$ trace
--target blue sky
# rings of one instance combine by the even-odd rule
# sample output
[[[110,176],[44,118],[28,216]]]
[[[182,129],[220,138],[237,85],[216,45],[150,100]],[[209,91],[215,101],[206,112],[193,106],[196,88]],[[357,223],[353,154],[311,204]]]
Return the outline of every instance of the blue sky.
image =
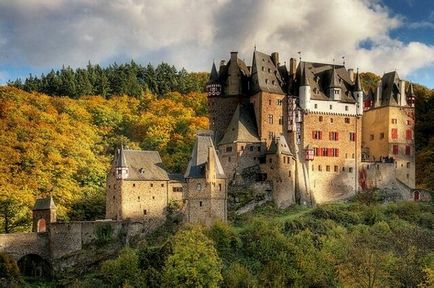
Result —
[[[193,71],[208,71],[213,60],[228,59],[230,51],[240,51],[240,57],[250,62],[255,44],[258,50],[268,53],[279,51],[281,62],[288,62],[290,57],[298,57],[297,51],[302,51],[303,60],[322,62],[332,62],[345,56],[347,68],[359,67],[361,71],[370,71],[380,74],[396,69],[401,77],[434,88],[434,0],[330,0],[326,1],[310,0],[169,0],[161,1],[143,0],[127,1],[105,0],[0,0],[0,84],[10,79],[23,78],[31,73],[39,75],[67,64],[74,68],[85,66],[89,61],[105,65],[133,60],[141,64],[166,62]]]

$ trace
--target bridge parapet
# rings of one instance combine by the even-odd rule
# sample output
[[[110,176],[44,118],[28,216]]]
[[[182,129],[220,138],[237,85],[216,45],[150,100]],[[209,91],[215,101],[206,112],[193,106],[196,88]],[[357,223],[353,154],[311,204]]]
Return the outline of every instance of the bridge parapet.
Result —
[[[30,233],[22,233],[0,234],[0,252],[9,254],[17,261],[22,257],[29,254],[35,254],[40,256],[43,258],[48,259],[50,258],[49,245],[48,233],[39,233],[34,232]]]

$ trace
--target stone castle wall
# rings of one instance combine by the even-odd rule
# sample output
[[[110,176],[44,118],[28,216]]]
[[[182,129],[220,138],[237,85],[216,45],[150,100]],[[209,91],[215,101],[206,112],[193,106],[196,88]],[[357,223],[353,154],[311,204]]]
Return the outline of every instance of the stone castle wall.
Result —
[[[49,240],[48,233],[40,233],[33,232],[29,233],[22,233],[0,234],[0,252],[9,254],[17,261],[22,257],[28,254],[35,254],[40,256],[46,259],[50,257],[49,246]]]

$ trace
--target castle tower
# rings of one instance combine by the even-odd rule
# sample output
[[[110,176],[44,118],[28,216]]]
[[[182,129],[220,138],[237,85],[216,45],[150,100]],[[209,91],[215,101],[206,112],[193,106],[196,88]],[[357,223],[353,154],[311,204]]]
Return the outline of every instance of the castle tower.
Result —
[[[356,99],[357,105],[357,115],[363,115],[364,105],[364,95],[360,77],[358,69],[357,72],[355,82],[354,97]]]
[[[32,210],[33,214],[33,220],[32,231],[41,233],[46,232],[48,227],[50,223],[54,223],[57,219],[56,208],[52,197],[51,197],[36,200],[34,207]]]
[[[192,157],[188,165],[185,175],[187,183],[187,191],[185,196],[186,204],[186,221],[193,223],[201,223],[210,226],[217,220],[221,220],[226,221],[227,217],[227,183],[225,174],[221,165],[212,141],[212,133],[204,131],[198,132],[196,141],[192,153]]]
[[[407,100],[407,104],[411,107],[414,107],[416,98],[414,91],[413,85],[414,84],[410,83],[409,87],[406,93]]]
[[[415,189],[415,158],[414,135],[414,92],[411,92],[412,84],[405,93],[405,82],[399,79],[398,72],[395,71],[384,74],[378,85],[376,99],[376,105],[366,110],[363,115],[363,150],[365,151],[367,160],[374,161],[386,161],[395,163],[396,178],[409,189]]]
[[[311,90],[309,83],[309,81],[306,74],[306,69],[303,69],[303,71],[300,85],[299,90],[299,99],[300,107],[305,110],[308,111],[310,110]]]
[[[214,132],[214,143],[217,143],[221,140],[237,106],[248,93],[248,83],[250,75],[250,72],[248,68],[242,60],[238,58],[238,52],[231,52],[231,58],[227,63],[222,59],[218,73],[214,62],[212,67],[210,77],[206,87],[208,94],[208,104],[210,129]]]
[[[278,207],[282,208],[286,208],[295,203],[296,199],[295,194],[295,167],[296,163],[295,158],[284,136],[278,136],[273,139],[269,150],[266,155],[266,160],[264,164],[261,164],[261,169],[267,176],[267,180],[272,181],[273,193],[273,200]]]
[[[116,158],[116,179],[124,179],[128,178],[129,171],[128,168],[127,164],[123,147],[123,145],[121,145],[121,147],[117,152],[118,154]]]

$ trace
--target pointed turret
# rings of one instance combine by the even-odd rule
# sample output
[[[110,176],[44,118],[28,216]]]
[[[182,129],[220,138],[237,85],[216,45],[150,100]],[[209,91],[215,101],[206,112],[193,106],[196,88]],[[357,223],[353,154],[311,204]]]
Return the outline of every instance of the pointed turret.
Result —
[[[415,102],[416,94],[415,96],[413,85],[414,84],[410,83],[409,87],[406,94],[407,94],[406,96],[407,100],[407,104],[412,107],[414,106]]]
[[[308,78],[306,73],[306,69],[304,67],[301,80],[300,86],[310,86]]]
[[[355,82],[355,90],[353,91],[363,91],[362,86],[362,85],[361,81],[360,76],[358,69],[357,72]]]
[[[123,147],[123,145],[121,145],[120,149],[118,149],[116,154],[115,155],[115,160],[116,178],[119,179],[124,179],[128,178],[129,172],[129,171],[125,155]]]
[[[117,150],[116,157],[116,167],[119,168],[126,168],[127,166],[127,164],[124,152],[123,145],[121,145],[120,149]]]
[[[212,68],[209,80],[210,83],[218,83],[219,79],[219,75],[216,68],[215,62],[213,62]]]
[[[341,85],[340,85],[338,76],[336,72],[335,66],[333,65],[329,84],[329,88],[341,88]]]

